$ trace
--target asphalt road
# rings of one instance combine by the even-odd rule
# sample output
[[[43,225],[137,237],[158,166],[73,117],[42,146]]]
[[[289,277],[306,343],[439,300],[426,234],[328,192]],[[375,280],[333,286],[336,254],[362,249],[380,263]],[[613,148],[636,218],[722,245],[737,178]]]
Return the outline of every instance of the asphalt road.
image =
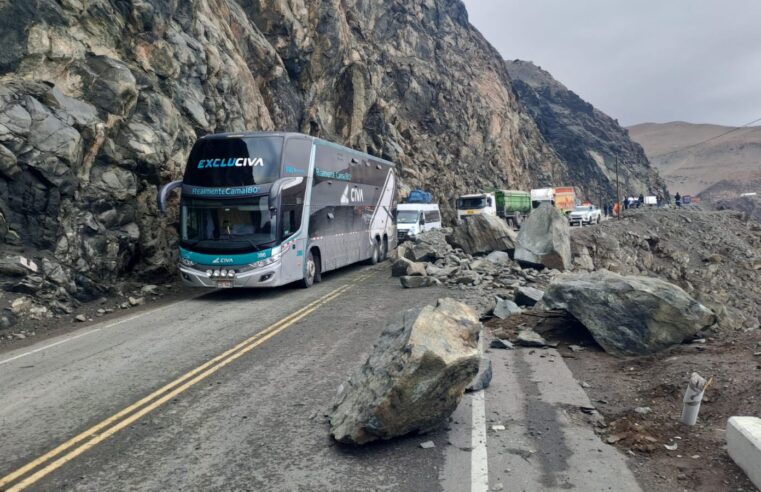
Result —
[[[461,490],[549,490],[575,487],[581,490],[638,490],[624,459],[610,446],[603,445],[573,409],[587,401],[558,355],[548,368],[545,358],[527,351],[491,353],[496,379],[489,390],[468,396],[447,425],[427,436],[413,436],[358,448],[338,446],[330,440],[324,414],[341,382],[363,362],[389,316],[404,309],[421,306],[452,292],[436,289],[403,290],[388,274],[387,265],[355,267],[325,276],[325,281],[307,290],[286,287],[267,291],[218,291],[128,317],[97,324],[0,355],[0,490],[85,490],[92,491],[157,490],[395,490],[412,491]],[[490,430],[494,421],[506,424],[505,432]],[[421,449],[420,442],[434,440],[435,449]],[[592,473],[592,465],[605,469],[603,474]]]

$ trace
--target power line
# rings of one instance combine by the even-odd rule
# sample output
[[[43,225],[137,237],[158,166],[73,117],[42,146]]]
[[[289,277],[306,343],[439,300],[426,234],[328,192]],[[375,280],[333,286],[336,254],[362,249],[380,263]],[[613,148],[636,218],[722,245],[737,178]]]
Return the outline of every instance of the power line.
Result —
[[[657,158],[664,157],[675,154],[694,147],[702,145],[708,142],[712,141],[748,127],[756,123],[761,122],[761,118],[752,121],[741,126],[733,128],[730,130],[715,136],[707,139],[684,147],[676,150],[665,153],[652,156],[648,156],[650,160]]]

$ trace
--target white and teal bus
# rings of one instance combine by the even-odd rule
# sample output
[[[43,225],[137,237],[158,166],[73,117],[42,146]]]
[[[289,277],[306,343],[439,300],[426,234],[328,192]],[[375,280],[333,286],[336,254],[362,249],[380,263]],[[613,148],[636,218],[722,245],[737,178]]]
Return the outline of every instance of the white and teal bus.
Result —
[[[296,133],[232,133],[211,135],[200,138],[191,151],[182,181],[174,181],[159,191],[159,208],[164,213],[169,192],[181,188],[180,217],[180,276],[186,284],[206,288],[271,287],[299,281],[305,288],[320,280],[322,273],[361,261],[375,263],[386,258],[389,249],[395,247],[396,233],[392,212],[395,205],[396,180],[394,166],[391,162],[316,138]]]

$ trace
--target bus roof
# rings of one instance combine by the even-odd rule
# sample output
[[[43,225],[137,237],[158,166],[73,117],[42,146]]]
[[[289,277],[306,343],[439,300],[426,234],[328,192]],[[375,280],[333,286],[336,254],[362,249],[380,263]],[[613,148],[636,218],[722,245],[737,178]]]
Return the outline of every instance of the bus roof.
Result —
[[[317,144],[331,147],[365,158],[370,158],[374,160],[390,166],[395,167],[394,163],[379,157],[364,153],[348,147],[319,138],[296,132],[242,131],[244,132],[229,132],[210,134],[202,136],[198,139],[219,139],[264,136],[280,136],[285,138],[290,137],[302,137],[311,139]]]

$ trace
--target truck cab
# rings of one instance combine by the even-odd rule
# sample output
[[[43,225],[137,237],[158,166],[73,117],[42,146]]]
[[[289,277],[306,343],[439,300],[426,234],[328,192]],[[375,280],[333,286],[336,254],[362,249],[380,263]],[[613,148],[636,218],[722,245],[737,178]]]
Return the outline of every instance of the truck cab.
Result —
[[[459,196],[456,202],[457,217],[458,223],[470,216],[483,214],[497,216],[496,199],[494,193],[481,193],[477,194],[471,194]]]
[[[423,232],[435,229],[440,229],[442,226],[440,210],[438,204],[407,203],[397,205],[396,220],[398,242],[413,238]]]

